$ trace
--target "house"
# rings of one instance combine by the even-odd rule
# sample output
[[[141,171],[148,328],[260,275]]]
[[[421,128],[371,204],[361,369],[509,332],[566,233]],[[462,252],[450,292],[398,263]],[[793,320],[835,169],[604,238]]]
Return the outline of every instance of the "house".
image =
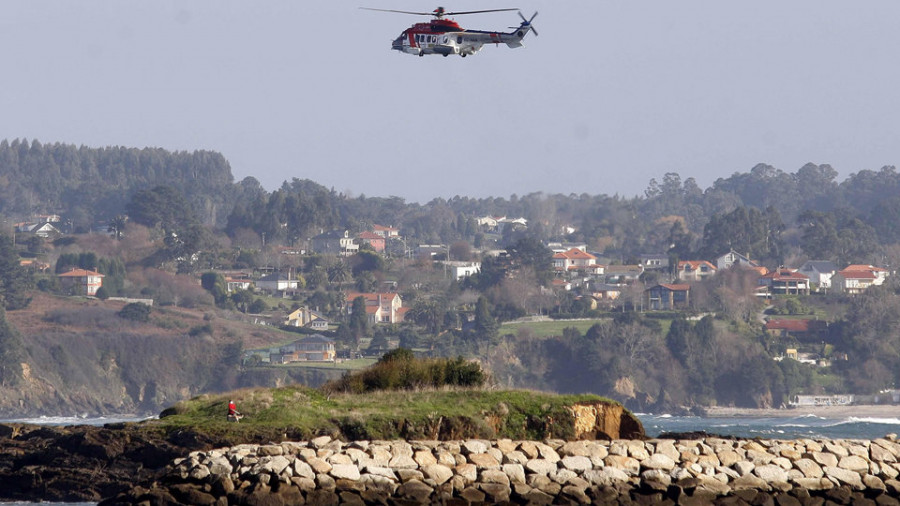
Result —
[[[852,295],[861,293],[871,286],[876,286],[882,284],[889,273],[884,269],[871,266],[857,265],[852,265],[836,273],[832,277],[832,288],[841,293]]]
[[[375,224],[373,227],[373,233],[382,237],[386,239],[395,238],[399,238],[399,230],[392,227]]]
[[[285,326],[304,327],[320,330],[327,330],[329,324],[329,320],[321,314],[306,307],[301,307],[288,314],[284,323]]]
[[[348,292],[346,295],[346,305],[348,315],[352,312],[353,301],[359,297],[365,298],[366,312],[370,323],[399,323],[403,321],[402,300],[399,294],[395,293],[370,293]]]
[[[570,250],[574,248],[584,251],[587,251],[587,244],[583,242],[548,242],[544,245],[554,253],[562,253]]]
[[[607,283],[614,284],[629,284],[639,279],[640,276],[643,272],[643,266],[639,264],[634,265],[609,265],[605,267],[605,278]]]
[[[360,244],[366,244],[372,247],[378,253],[384,252],[386,241],[385,237],[369,231],[363,231],[356,237]]]
[[[322,233],[316,236],[311,239],[312,248],[316,253],[323,254],[332,254],[345,256],[349,256],[358,252],[359,245],[352,236],[351,238],[348,230],[340,231],[335,230]]]
[[[554,253],[552,257],[554,268],[557,272],[562,273],[587,269],[596,264],[597,257],[581,249],[576,248],[572,248],[564,252]]]
[[[553,289],[561,290],[566,291],[570,291],[572,288],[572,282],[558,278],[554,278],[551,282],[551,285]]]
[[[32,234],[32,235],[44,238],[55,237],[61,235],[61,231],[49,222],[40,222],[36,223],[20,223],[15,226],[16,233],[23,234]]]
[[[873,266],[874,265],[850,264],[843,271],[864,271],[871,272],[875,277],[875,285],[882,285],[890,273],[885,269]]]
[[[802,340],[811,341],[816,341],[821,340],[819,336],[827,330],[828,323],[824,320],[802,319],[772,319],[765,322],[764,329],[768,334],[777,337],[794,337]]]
[[[71,293],[78,295],[94,296],[98,290],[102,285],[103,274],[89,270],[73,268],[72,270],[58,275],[61,285]]]
[[[809,260],[798,268],[797,272],[807,276],[812,286],[816,286],[816,290],[826,290],[831,287],[831,280],[833,275],[837,272],[837,268],[833,262],[825,260]]]
[[[231,293],[240,290],[250,290],[253,286],[253,280],[244,274],[243,276],[224,276],[226,287],[226,292]]]
[[[717,271],[717,267],[705,260],[687,260],[678,262],[676,276],[678,280],[685,281],[701,281],[714,275]]]
[[[751,267],[753,268],[758,267],[758,264],[752,261],[746,256],[731,250],[731,251],[721,256],[716,259],[716,268],[720,270],[729,268],[736,264],[743,267]]]
[[[448,261],[442,261],[441,263],[447,267],[450,271],[451,278],[457,280],[476,274],[480,272],[481,262]]]
[[[667,271],[669,268],[669,259],[668,255],[660,254],[643,254],[639,256],[641,264],[645,270],[650,270]]]
[[[276,363],[286,363],[304,361],[334,361],[336,357],[335,348],[335,341],[319,334],[315,334],[294,342],[279,349],[277,353],[272,355],[271,362]]]
[[[603,284],[591,285],[591,295],[598,300],[606,301],[610,301],[620,298],[622,287],[615,285]]]
[[[810,292],[810,282],[808,277],[803,274],[788,269],[780,268],[759,278],[759,285],[768,287],[769,293],[779,295],[789,294],[796,295],[808,295]]]
[[[650,310],[667,310],[684,309],[690,307],[690,285],[686,284],[659,284],[644,291],[644,302],[646,307]]]
[[[299,289],[299,283],[297,279],[286,276],[280,272],[276,272],[262,277],[255,282],[255,285],[258,289],[273,293],[285,295],[295,292]]]
[[[476,222],[479,226],[492,231],[497,229],[500,220],[505,219],[505,216],[502,217],[498,216],[485,216],[483,217],[476,218]]]

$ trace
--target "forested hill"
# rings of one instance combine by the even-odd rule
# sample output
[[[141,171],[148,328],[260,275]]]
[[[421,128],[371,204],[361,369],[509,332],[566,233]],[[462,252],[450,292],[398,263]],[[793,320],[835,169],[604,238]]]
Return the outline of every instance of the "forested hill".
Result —
[[[105,221],[123,212],[134,192],[164,185],[178,188],[191,203],[200,219],[210,225],[222,223],[233,205],[228,199],[235,191],[229,162],[219,153],[207,151],[173,152],[158,148],[136,148],[116,147],[94,148],[56,143],[50,144],[18,139],[0,141],[0,215],[27,217],[36,214],[50,213],[63,215],[70,220],[75,230],[85,230],[98,221]]]

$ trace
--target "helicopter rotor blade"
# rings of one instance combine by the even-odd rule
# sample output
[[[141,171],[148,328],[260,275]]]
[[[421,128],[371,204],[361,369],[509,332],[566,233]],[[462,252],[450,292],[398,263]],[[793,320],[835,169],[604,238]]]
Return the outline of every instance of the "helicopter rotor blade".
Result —
[[[446,15],[462,15],[471,14],[486,13],[495,12],[516,11],[520,10],[516,8],[507,8],[505,9],[491,9],[487,10],[467,11],[453,12],[449,12],[443,13]]]
[[[420,12],[406,11],[386,9],[371,8],[363,7],[359,7],[359,9],[365,10],[385,12],[399,13],[415,15],[423,15],[432,16],[436,14],[433,12]]]

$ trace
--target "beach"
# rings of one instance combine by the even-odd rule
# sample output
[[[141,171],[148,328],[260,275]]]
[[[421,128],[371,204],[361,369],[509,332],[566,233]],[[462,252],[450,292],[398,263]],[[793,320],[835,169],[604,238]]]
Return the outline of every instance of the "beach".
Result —
[[[780,409],[761,409],[726,407],[712,407],[706,408],[706,417],[713,418],[745,417],[750,418],[791,418],[812,415],[825,418],[836,419],[853,417],[858,418],[900,418],[900,405],[842,405],[840,406],[814,406]]]

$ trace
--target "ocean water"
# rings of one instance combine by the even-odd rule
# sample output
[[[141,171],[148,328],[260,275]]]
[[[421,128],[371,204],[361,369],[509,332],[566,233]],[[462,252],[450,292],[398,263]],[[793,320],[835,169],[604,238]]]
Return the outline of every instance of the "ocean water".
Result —
[[[888,434],[900,434],[900,407],[897,416],[888,418],[858,417],[829,418],[809,414],[790,417],[703,417],[662,415],[640,413],[636,414],[644,425],[645,431],[649,436],[654,437],[664,432],[683,432],[704,431],[710,434],[727,435],[746,438],[789,439],[809,438],[814,439],[874,439],[883,437]]]

